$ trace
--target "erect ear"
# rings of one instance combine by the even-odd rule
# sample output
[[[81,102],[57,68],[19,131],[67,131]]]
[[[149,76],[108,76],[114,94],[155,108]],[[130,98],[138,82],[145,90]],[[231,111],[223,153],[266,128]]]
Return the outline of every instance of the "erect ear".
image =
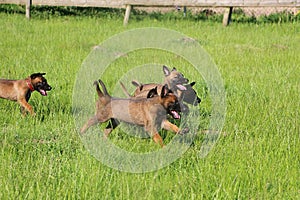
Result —
[[[142,85],[142,84],[135,80],[134,79],[131,83],[135,86],[138,87]]]
[[[195,85],[195,82],[191,82],[190,85],[193,86]]]
[[[99,86],[99,81],[94,81],[94,84],[96,88],[96,91],[99,97],[103,97],[104,95],[101,90]]]
[[[37,77],[41,77],[47,73],[33,73],[35,74],[31,74],[30,77],[31,79],[35,79]]]
[[[152,89],[148,92],[147,97],[147,98],[151,98],[159,94],[157,92],[157,87],[156,87]]]
[[[169,92],[169,88],[168,88],[167,84],[163,86],[161,91],[161,95],[160,95],[162,98],[166,96]]]
[[[170,71],[167,66],[164,65],[163,67],[163,71],[165,75],[165,76],[169,76],[170,75]]]
[[[141,91],[143,90],[143,86],[142,84],[139,88],[140,92]]]
[[[173,71],[177,71],[177,70],[174,66],[172,70]]]

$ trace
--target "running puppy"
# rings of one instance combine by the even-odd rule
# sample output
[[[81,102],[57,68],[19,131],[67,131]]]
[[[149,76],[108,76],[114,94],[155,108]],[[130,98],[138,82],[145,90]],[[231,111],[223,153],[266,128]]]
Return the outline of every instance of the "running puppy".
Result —
[[[140,93],[144,93],[144,91],[148,91],[156,87],[157,86],[159,86],[158,91],[159,93],[162,86],[167,85],[170,90],[178,97],[180,92],[186,90],[186,88],[183,84],[187,84],[189,80],[186,78],[185,78],[183,74],[176,70],[176,68],[173,68],[171,71],[167,66],[163,66],[163,72],[165,76],[165,80],[163,84],[157,84],[153,83],[147,84],[140,84],[136,81],[131,82],[137,87],[135,91],[134,92],[133,96],[136,97],[140,95]]]
[[[200,97],[198,97],[196,92],[193,88],[193,86],[197,83],[193,82],[190,82],[192,83],[184,84],[182,86],[183,90],[176,90],[177,96],[180,103],[184,103],[183,102],[196,106],[201,103],[201,101]],[[160,92],[162,88],[162,84],[154,84],[156,83],[148,84],[144,84],[140,83],[137,81],[132,81],[132,84],[136,86],[137,87],[135,91],[133,96],[130,95],[122,82],[120,82],[120,84],[124,92],[127,96],[138,98],[144,98],[147,94],[149,92],[148,90],[150,85],[153,87],[157,87],[158,92]],[[186,110],[184,105],[182,105],[184,111]]]
[[[84,134],[88,128],[96,124],[105,122],[113,118],[113,119],[118,120],[132,124],[138,125],[144,127],[145,129],[153,139],[157,143],[162,147],[164,146],[163,141],[161,137],[158,132],[161,128],[172,131],[176,133],[181,133],[178,127],[167,120],[167,114],[171,115],[176,119],[180,118],[179,111],[180,113],[180,106],[178,102],[177,98],[174,94],[169,91],[167,86],[164,86],[160,95],[157,95],[157,88],[150,90],[148,94],[147,98],[134,99],[130,98],[127,99],[111,97],[108,93],[104,84],[101,80],[94,82],[99,99],[97,100],[96,105],[96,114],[88,120],[80,130],[81,134]],[[100,82],[103,92],[100,89],[99,84]],[[107,137],[111,131],[105,133]],[[117,126],[113,126],[112,129],[113,129]]]
[[[20,80],[16,80],[0,79],[0,98],[16,101],[21,105],[21,111],[23,115],[25,115],[27,110],[31,115],[35,115],[35,114],[32,107],[28,102],[33,91],[38,91],[41,95],[46,96],[47,96],[47,91],[49,91],[53,88],[48,84],[46,79],[42,76],[46,74],[47,73],[36,73],[32,74],[28,77],[24,79]]]
[[[196,91],[193,88],[196,82],[188,83],[189,80],[185,78],[183,74],[178,71],[174,67],[171,71],[167,66],[163,66],[163,72],[165,76],[165,80],[163,84],[152,83],[146,84],[139,83],[139,82],[135,80],[131,82],[136,88],[133,94],[131,96],[121,81],[120,83],[122,88],[127,97],[144,98],[145,98],[150,90],[156,87],[157,87],[158,93],[160,93],[163,86],[167,85],[170,90],[178,97],[178,101],[180,102],[182,112],[188,112],[188,108],[183,102],[196,106],[201,102],[201,100],[197,95]]]

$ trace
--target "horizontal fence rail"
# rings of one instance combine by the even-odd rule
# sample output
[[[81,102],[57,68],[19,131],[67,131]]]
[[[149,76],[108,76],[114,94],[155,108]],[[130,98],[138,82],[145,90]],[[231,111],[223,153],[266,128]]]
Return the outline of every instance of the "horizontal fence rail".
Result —
[[[278,7],[293,6],[291,7],[296,6],[294,7],[300,6],[300,0],[124,0],[124,4],[129,5],[150,6],[179,6],[200,7],[263,7],[261,6],[270,7],[276,6]]]
[[[119,8],[124,7],[124,2],[121,0],[74,0],[0,0],[0,4],[17,4],[24,5],[29,3],[32,5],[39,5],[58,6],[67,6],[86,7],[106,7]]]
[[[300,8],[300,0],[0,0],[0,4],[15,4],[26,5],[26,17],[30,19],[30,9],[31,5],[37,5],[60,6],[65,6],[88,7],[101,7],[122,8],[126,8],[124,19],[124,26],[128,23],[131,10],[133,6],[158,7],[169,7],[173,6],[194,7],[224,7],[226,8],[224,13],[223,22],[224,25],[228,25],[230,20],[231,12],[232,14],[233,7],[287,7]]]

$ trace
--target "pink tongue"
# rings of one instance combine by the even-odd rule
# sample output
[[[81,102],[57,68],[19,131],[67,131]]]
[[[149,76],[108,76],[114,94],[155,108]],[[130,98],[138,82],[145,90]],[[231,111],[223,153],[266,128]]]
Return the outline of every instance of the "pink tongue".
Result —
[[[176,119],[180,119],[180,115],[175,111],[171,111],[171,113],[172,113],[174,118]]]
[[[45,90],[41,90],[39,91],[41,95],[46,96],[47,96],[47,92]]]
[[[180,84],[176,85],[178,89],[182,90],[186,90],[188,89],[184,86]]]

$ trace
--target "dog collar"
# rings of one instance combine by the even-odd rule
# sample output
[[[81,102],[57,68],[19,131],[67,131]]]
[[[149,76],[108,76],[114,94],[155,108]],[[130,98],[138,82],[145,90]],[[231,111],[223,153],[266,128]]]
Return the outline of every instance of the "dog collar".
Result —
[[[33,88],[33,86],[29,80],[26,80],[26,82],[30,90],[32,91],[36,90]]]

